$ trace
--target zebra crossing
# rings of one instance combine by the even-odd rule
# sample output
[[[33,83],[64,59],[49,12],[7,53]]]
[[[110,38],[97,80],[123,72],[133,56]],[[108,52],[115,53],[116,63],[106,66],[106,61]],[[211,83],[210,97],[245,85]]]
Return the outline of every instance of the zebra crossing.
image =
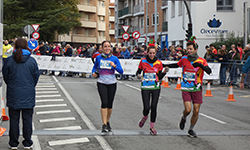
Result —
[[[61,94],[59,94],[59,91],[54,83],[52,83],[51,77],[47,76],[40,76],[39,82],[36,87],[36,104],[35,109],[34,118],[38,118],[38,122],[40,123],[42,127],[45,127],[41,130],[81,130],[82,128],[81,126],[76,123],[72,123],[72,121],[76,121],[78,119],[77,118],[73,116],[69,107],[65,100]],[[70,138],[66,139],[61,139],[58,136],[57,140],[47,140],[48,146],[52,147],[73,144],[85,143],[90,142],[89,138],[87,137]],[[65,122],[70,122],[70,124],[74,124],[75,125],[59,126],[60,125],[66,125]],[[59,117],[51,118],[51,114],[56,115],[57,113]],[[43,125],[46,124],[49,123],[49,125]]]

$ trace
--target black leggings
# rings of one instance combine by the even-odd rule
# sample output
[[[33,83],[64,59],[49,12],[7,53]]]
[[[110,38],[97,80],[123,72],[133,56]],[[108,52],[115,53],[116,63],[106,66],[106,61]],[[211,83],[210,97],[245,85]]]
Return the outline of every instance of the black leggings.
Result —
[[[117,84],[116,83],[114,84],[106,84],[98,83],[97,81],[97,86],[99,94],[101,101],[101,108],[107,108],[111,109],[113,105],[113,102],[116,91]]]
[[[155,122],[157,114],[157,106],[160,94],[160,89],[155,89],[157,90],[141,90],[142,97],[143,103],[143,107],[144,107],[143,111],[143,115],[146,116],[149,114],[150,108],[151,110],[151,122]],[[151,107],[150,104],[150,97],[152,96]]]

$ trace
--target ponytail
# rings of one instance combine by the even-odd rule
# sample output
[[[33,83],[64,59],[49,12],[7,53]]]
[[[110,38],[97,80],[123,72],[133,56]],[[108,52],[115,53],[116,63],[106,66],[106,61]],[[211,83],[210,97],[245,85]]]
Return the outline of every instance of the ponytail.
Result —
[[[13,57],[16,62],[17,63],[21,62],[23,60],[22,55],[22,50],[23,49],[19,48],[15,50],[17,51],[15,52]]]

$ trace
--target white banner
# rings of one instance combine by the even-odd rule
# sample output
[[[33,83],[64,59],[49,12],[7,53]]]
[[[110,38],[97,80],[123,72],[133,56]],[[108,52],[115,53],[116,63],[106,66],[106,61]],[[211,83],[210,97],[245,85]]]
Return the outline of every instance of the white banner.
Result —
[[[32,55],[36,60],[38,64],[39,69],[44,70],[64,71],[79,72],[90,73],[92,72],[93,64],[91,58],[70,57],[66,57],[56,56],[56,60],[55,61],[51,61],[52,56],[44,56]],[[119,59],[125,75],[135,75],[136,71],[137,71],[140,60],[138,59]],[[212,69],[212,73],[210,75],[204,74],[204,79],[219,79],[220,63],[208,63],[209,67]],[[169,72],[167,74],[168,77],[181,77],[182,69],[183,68],[170,68]],[[163,64],[168,64],[177,63],[177,61],[162,61]]]

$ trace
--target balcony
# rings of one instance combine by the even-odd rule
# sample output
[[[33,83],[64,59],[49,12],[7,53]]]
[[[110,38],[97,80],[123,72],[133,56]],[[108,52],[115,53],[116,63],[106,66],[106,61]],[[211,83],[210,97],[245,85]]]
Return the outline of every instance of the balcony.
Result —
[[[118,11],[118,17],[121,17],[125,15],[129,14],[129,7],[127,7],[123,9]]]
[[[61,41],[70,42],[71,42],[71,35],[69,34],[70,35],[66,34],[62,34],[64,35],[58,35],[58,41],[61,42],[59,41],[63,42]]]
[[[168,22],[163,22],[162,25],[162,30],[163,32],[166,31],[164,32],[168,31]]]
[[[162,6],[167,6],[168,4],[168,0],[162,0]]]
[[[105,11],[106,13],[105,8],[106,7],[99,6],[98,9],[98,13],[96,13],[100,16],[105,16]]]
[[[134,13],[133,11],[134,15],[135,16],[144,15],[144,6],[140,4],[136,5],[134,7]]]
[[[82,23],[81,27],[90,28],[96,28],[97,24],[96,22],[92,20],[87,19],[85,20],[81,20],[81,25]]]
[[[110,35],[114,35],[115,34],[115,30],[111,29],[109,29],[109,33]]]
[[[104,21],[98,21],[98,31],[105,31],[106,29],[106,22]]]
[[[98,36],[98,43],[102,43],[103,41],[107,40],[105,36]]]
[[[96,43],[96,37],[93,36],[95,35],[86,36],[75,34],[73,34],[73,41],[71,42],[80,43]]]
[[[109,19],[110,22],[115,22],[115,17],[114,16],[110,16]]]
[[[96,6],[92,6],[87,4],[81,4],[77,5],[79,11],[87,12],[96,13]]]

